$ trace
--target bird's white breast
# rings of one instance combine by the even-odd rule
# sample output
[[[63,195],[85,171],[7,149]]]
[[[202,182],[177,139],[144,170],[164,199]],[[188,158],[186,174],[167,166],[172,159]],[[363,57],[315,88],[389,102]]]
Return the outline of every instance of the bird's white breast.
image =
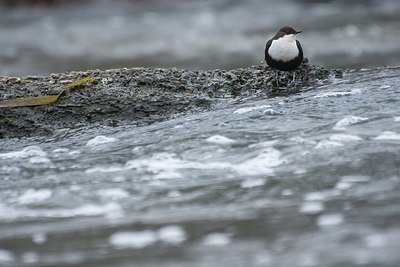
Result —
[[[299,51],[296,42],[295,35],[291,34],[290,35],[286,35],[276,40],[273,40],[271,45],[268,51],[269,55],[275,60],[283,61],[284,62],[290,61],[297,57],[299,55]]]

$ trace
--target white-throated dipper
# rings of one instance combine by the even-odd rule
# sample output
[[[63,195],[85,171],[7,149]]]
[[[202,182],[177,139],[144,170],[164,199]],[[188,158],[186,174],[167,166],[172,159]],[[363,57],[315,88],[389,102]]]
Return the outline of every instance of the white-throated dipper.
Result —
[[[298,68],[301,63],[303,59],[303,51],[300,42],[296,40],[296,35],[302,31],[296,31],[293,27],[289,26],[285,26],[278,31],[274,37],[267,42],[265,50],[265,59],[268,65],[273,68],[277,70],[286,71],[293,71]],[[295,78],[295,72],[293,72],[293,83]],[[277,81],[278,84],[278,78]]]

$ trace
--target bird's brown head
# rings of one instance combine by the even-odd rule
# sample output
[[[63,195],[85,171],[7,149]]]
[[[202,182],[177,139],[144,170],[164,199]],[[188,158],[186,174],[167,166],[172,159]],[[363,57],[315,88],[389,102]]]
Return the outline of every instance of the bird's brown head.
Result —
[[[274,37],[273,39],[278,39],[286,35],[294,34],[295,35],[301,33],[301,31],[298,31],[293,28],[294,27],[288,26],[284,26],[286,27],[282,27],[277,33]]]

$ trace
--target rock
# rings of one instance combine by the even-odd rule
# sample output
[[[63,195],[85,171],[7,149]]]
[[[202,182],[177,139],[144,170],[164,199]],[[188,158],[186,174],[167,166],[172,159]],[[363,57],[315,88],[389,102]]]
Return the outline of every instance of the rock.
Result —
[[[57,94],[63,91],[65,86],[86,77],[91,77],[95,82],[89,85],[80,85],[66,90],[56,102],[46,105],[31,107],[0,108],[0,137],[5,138],[39,135],[51,135],[59,129],[66,129],[95,124],[100,125],[115,126],[127,123],[138,125],[145,125],[185,114],[209,109],[221,98],[230,98],[249,95],[271,97],[278,95],[285,95],[322,80],[326,80],[330,76],[341,77],[342,70],[328,70],[318,66],[309,65],[306,59],[296,71],[296,86],[288,86],[286,90],[277,90],[274,71],[264,64],[228,71],[222,70],[192,71],[175,69],[127,68],[103,71],[99,70],[53,74],[47,77],[30,76],[25,78],[0,77],[0,101],[12,99]],[[280,89],[287,86],[291,81],[292,77],[291,73],[280,72]]]

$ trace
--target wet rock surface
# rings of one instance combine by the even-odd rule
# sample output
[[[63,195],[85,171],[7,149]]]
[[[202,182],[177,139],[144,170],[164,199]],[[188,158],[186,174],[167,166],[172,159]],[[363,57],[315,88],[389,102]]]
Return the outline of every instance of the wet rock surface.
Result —
[[[296,82],[292,85],[292,73],[280,72],[278,82],[274,71],[264,64],[232,70],[215,70],[197,71],[180,69],[134,68],[127,68],[102,71],[99,70],[53,74],[47,77],[37,77],[29,76],[25,78],[5,77],[0,77],[0,101],[14,99],[63,93],[56,102],[46,105],[30,107],[0,108],[0,137],[5,138],[55,134],[55,130],[82,127],[90,125],[118,126],[127,123],[140,126],[164,120],[188,113],[211,109],[216,103],[222,99],[251,96],[260,96],[271,97],[295,93],[316,83],[327,80],[330,76],[341,77],[342,70],[328,70],[318,66],[310,65],[306,59],[296,71]],[[88,85],[79,85],[64,91],[65,86],[85,77],[91,77],[95,82]]]

